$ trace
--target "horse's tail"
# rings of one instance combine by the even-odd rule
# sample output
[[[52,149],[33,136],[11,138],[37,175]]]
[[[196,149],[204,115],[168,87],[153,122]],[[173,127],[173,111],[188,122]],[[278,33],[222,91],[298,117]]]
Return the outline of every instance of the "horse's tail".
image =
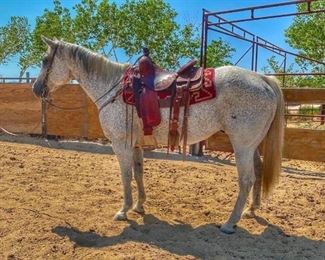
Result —
[[[263,196],[266,197],[269,195],[272,189],[278,182],[281,170],[282,151],[284,136],[284,100],[283,95],[278,82],[275,77],[262,76],[264,81],[271,87],[274,92],[276,96],[277,102],[277,107],[275,115],[267,134],[264,140],[263,153],[262,181],[263,192]]]

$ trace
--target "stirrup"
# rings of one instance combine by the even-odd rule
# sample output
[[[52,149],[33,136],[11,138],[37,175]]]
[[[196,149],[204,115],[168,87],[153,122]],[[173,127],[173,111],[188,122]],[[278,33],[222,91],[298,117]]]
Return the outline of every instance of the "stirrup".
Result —
[[[142,139],[141,145],[144,151],[145,150],[153,150],[157,148],[158,144],[156,138],[152,135],[144,135]]]

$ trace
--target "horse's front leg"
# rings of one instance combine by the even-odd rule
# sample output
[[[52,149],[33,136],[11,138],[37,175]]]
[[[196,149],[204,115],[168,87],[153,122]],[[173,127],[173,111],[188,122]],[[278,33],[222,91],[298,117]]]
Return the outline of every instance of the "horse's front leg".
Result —
[[[143,179],[143,152],[142,148],[138,147],[134,148],[134,158],[133,156],[134,162],[134,166],[133,164],[134,172],[134,176],[137,186],[138,192],[138,196],[136,204],[133,210],[138,213],[143,214],[144,210],[143,205],[146,199],[146,196],[144,188]]]
[[[123,189],[123,199],[124,199],[122,207],[117,213],[114,218],[114,220],[127,220],[127,214],[128,210],[132,207],[133,202],[132,197],[131,182],[132,178],[133,156],[133,148],[128,145],[125,145],[125,141],[121,140],[116,141],[112,140],[113,148],[118,160],[120,166],[121,174]]]

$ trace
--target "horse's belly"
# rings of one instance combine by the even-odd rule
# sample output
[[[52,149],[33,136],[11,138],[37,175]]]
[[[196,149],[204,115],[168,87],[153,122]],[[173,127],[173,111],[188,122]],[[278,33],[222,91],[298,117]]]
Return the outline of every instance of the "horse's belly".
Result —
[[[221,129],[220,121],[217,112],[217,108],[216,99],[211,100],[207,101],[201,103],[190,106],[189,111],[188,123],[187,132],[187,144],[193,144],[206,139]],[[161,110],[161,121],[160,125],[155,128],[153,133],[156,138],[158,143],[162,145],[167,145],[168,141],[169,124],[170,116],[170,110],[165,108]],[[180,134],[183,126],[184,112],[183,106],[180,110],[178,125],[178,133]]]

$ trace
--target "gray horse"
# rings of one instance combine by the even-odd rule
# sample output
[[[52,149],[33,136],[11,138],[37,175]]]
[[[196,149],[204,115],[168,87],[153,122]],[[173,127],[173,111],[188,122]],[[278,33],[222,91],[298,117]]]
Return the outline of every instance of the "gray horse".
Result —
[[[223,130],[228,134],[234,149],[239,179],[239,194],[233,210],[227,222],[221,226],[221,230],[226,233],[234,233],[236,224],[240,219],[249,194],[253,186],[252,202],[245,212],[248,216],[254,216],[254,212],[260,205],[262,186],[264,195],[268,195],[272,188],[276,183],[280,174],[284,123],[284,102],[282,93],[276,81],[272,78],[233,66],[226,66],[215,69],[215,84],[218,94],[217,98],[191,106],[189,110],[188,129],[188,143],[193,144],[206,139],[218,131]],[[114,220],[126,220],[128,210],[132,207],[133,203],[131,188],[132,171],[136,182],[138,193],[136,202],[133,210],[139,213],[144,213],[143,205],[146,198],[143,181],[143,152],[141,145],[143,136],[142,123],[134,112],[134,121],[129,113],[126,119],[127,106],[123,101],[121,95],[116,95],[122,86],[113,87],[130,65],[115,63],[80,46],[60,41],[43,38],[44,42],[48,45],[48,51],[43,61],[40,74],[33,85],[33,92],[40,97],[73,79],[77,80],[83,89],[96,104],[100,112],[99,117],[103,132],[111,142],[119,163],[122,177],[124,199],[122,207],[115,216]],[[158,143],[166,145],[168,140],[169,108],[161,109],[161,124],[155,128],[153,133]],[[258,148],[264,138],[263,161],[261,161]],[[126,122],[134,125],[126,129]],[[109,89],[113,90],[104,95]]]

